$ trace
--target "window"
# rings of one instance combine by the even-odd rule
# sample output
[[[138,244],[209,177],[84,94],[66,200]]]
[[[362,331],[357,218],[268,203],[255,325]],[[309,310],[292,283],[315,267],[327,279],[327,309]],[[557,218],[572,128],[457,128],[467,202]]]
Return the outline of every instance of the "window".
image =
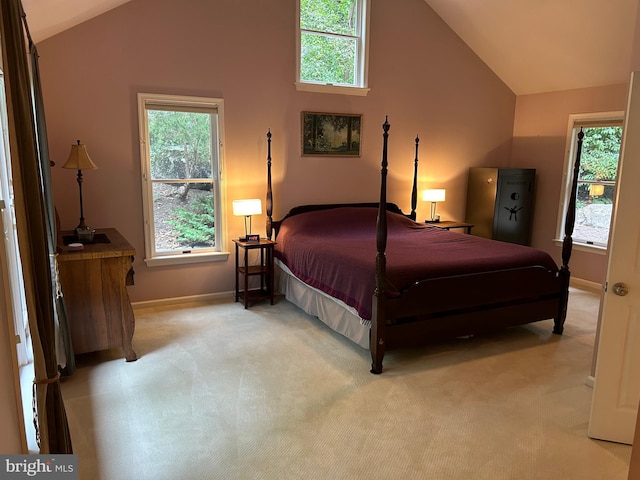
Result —
[[[11,158],[9,143],[9,131],[7,105],[3,73],[0,69],[0,225],[4,234],[0,240],[0,265],[4,264],[5,268],[0,268],[0,285],[4,284],[4,288],[8,289],[10,300],[6,305],[6,310],[13,319],[16,334],[21,338],[16,345],[19,366],[21,367],[33,361],[33,353],[31,347],[25,292],[17,230],[16,208],[14,198]]]
[[[297,65],[298,75],[297,90],[358,95],[367,95],[367,35],[369,0],[299,0],[299,25]]]
[[[149,265],[192,262],[215,259],[227,259],[227,254],[222,255],[221,175],[223,108],[223,101],[219,99],[148,94],[139,93],[138,97],[143,199],[145,230],[145,261]]]
[[[576,197],[576,217],[573,235],[574,244],[585,249],[601,250],[604,254],[608,246],[610,223],[611,221],[616,190],[622,132],[623,112],[612,112],[612,113],[593,115],[572,115],[570,119],[568,140],[569,144],[563,195],[564,200],[560,217],[558,239],[564,239],[566,207],[569,201],[571,184],[577,150],[578,136],[581,130],[584,134],[582,146],[581,162],[578,177]]]

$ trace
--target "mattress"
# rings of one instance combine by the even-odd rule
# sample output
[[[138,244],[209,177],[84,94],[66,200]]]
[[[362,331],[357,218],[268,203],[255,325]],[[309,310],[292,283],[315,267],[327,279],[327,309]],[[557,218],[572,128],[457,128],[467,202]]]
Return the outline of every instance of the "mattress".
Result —
[[[375,288],[376,231],[377,208],[355,207],[341,207],[304,213],[285,218],[279,228],[274,254],[298,280],[338,300],[354,310],[359,318],[367,322],[372,318],[372,298]],[[417,223],[402,215],[387,212],[388,229],[386,255],[387,296],[399,295],[413,284],[422,280],[509,269],[535,265],[556,272],[558,267],[548,253],[530,247],[492,240],[438,228],[432,225]]]

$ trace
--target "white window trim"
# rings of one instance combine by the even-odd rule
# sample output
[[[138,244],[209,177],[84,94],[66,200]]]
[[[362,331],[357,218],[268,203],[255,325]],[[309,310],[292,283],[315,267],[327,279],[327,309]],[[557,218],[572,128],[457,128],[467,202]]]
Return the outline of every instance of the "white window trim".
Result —
[[[317,93],[324,93],[357,96],[366,96],[370,90],[368,86],[370,21],[370,0],[362,0],[361,7],[361,14],[364,21],[364,27],[365,31],[360,36],[361,40],[360,45],[362,61],[360,63],[358,71],[359,85],[338,85],[304,81],[300,80],[301,62],[301,40],[300,17],[300,0],[296,0],[296,7],[296,82],[294,82],[297,91]]]
[[[138,93],[138,117],[141,171],[141,184],[143,196],[143,205],[145,253],[144,260],[148,267],[184,264],[190,264],[215,261],[227,261],[230,254],[227,247],[228,243],[227,224],[223,216],[223,207],[226,203],[226,183],[223,178],[224,164],[224,101],[220,98],[210,98],[187,96],[145,93]],[[149,142],[147,124],[147,104],[158,105],[202,106],[215,107],[217,111],[219,154],[217,169],[218,197],[214,200],[220,216],[215,219],[219,222],[216,226],[216,250],[192,253],[153,255],[154,249],[152,242],[154,240],[152,218],[148,217],[153,207],[152,189],[147,185],[150,177],[147,147]]]
[[[176,255],[167,255],[160,257],[148,257],[144,259],[145,263],[151,267],[184,264],[190,264],[208,262],[227,261],[230,254],[228,251],[223,252],[216,252],[196,253]]]
[[[340,85],[324,84],[308,82],[295,82],[296,90],[300,91],[316,93],[324,93],[357,96],[366,96],[371,88]]]
[[[565,156],[563,171],[562,184],[556,231],[561,238],[552,239],[557,246],[562,246],[563,242],[567,203],[569,199],[572,178],[569,174],[569,165],[573,166],[575,160],[574,155],[576,145],[573,144],[573,131],[576,123],[587,121],[596,121],[624,120],[624,111],[611,111],[605,112],[578,114],[570,114],[569,117],[566,137]],[[606,255],[608,251],[608,247],[587,244],[582,242],[577,242],[573,240],[573,249],[601,255]]]
[[[585,244],[585,243],[574,242],[572,245],[572,251],[583,251],[599,255],[606,255],[608,252],[608,248],[602,246]],[[557,247],[563,247],[563,239],[554,239],[553,241]]]

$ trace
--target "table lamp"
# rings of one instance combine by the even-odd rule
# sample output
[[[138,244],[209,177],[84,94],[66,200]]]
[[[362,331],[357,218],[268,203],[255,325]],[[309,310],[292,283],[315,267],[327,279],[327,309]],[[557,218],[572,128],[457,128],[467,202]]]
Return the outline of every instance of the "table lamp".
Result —
[[[445,201],[445,197],[446,189],[427,189],[423,191],[423,195],[422,200],[426,202],[431,202],[430,211],[430,219],[426,220],[428,222],[438,222],[440,221],[439,217],[436,213],[436,208],[437,202]]]
[[[69,169],[73,169],[77,170],[77,181],[79,189],[80,213],[79,225],[75,228],[79,236],[85,231],[92,230],[86,226],[83,211],[83,204],[82,185],[83,181],[82,170],[93,170],[98,168],[92,161],[89,156],[87,150],[86,145],[80,143],[80,140],[77,140],[77,144],[71,146],[71,151],[67,160],[62,168]]]
[[[258,215],[262,213],[261,199],[244,199],[240,200],[233,200],[232,204],[233,214],[235,216],[244,216],[245,238],[238,238],[242,241],[246,241],[251,231],[251,219],[252,215]],[[249,219],[249,228],[247,231],[247,219]]]

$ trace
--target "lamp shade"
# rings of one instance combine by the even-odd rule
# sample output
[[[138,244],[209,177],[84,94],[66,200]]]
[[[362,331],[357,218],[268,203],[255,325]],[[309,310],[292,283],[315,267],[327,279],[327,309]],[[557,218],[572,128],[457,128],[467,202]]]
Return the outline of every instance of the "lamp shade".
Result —
[[[238,216],[242,216],[257,215],[262,213],[262,205],[260,199],[244,199],[240,200],[233,200],[232,205],[233,215]]]
[[[81,144],[78,139],[77,144],[71,146],[71,151],[67,160],[62,168],[80,170],[97,169],[98,167],[93,163],[88,154],[87,149],[85,144]]]
[[[423,191],[422,200],[426,202],[440,202],[445,201],[445,197],[446,189],[428,189]]]

